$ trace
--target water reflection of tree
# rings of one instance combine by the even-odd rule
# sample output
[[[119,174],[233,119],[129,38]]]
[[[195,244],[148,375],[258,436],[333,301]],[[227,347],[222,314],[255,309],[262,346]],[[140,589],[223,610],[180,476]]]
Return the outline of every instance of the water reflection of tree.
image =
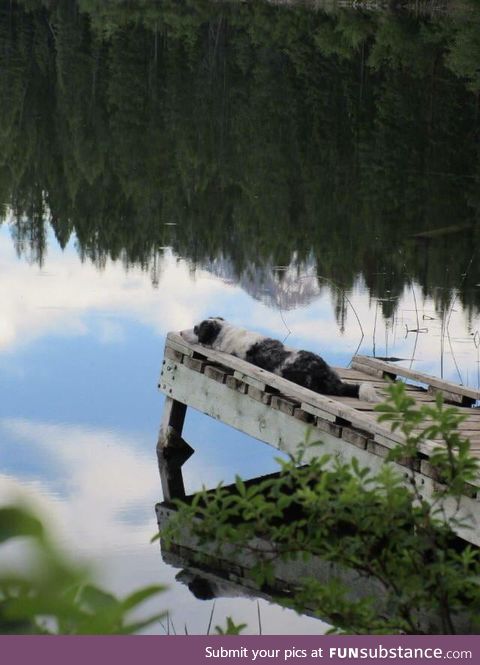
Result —
[[[80,0],[53,4],[38,2],[2,3],[0,92],[4,101],[0,110],[0,200],[10,205],[15,215],[14,236],[19,253],[28,251],[33,260],[42,261],[45,249],[45,221],[48,217],[62,247],[75,230],[82,255],[102,264],[107,256],[151,268],[152,258],[166,243],[198,264],[224,254],[238,273],[252,264],[288,264],[294,252],[300,262],[314,253],[319,273],[349,288],[361,272],[373,296],[392,296],[381,303],[385,316],[393,314],[396,296],[415,278],[444,311],[457,287],[464,306],[479,306],[471,287],[480,281],[477,262],[470,263],[478,235],[478,63],[480,44],[472,28],[480,19],[474,12],[469,18],[337,11],[330,13],[249,3],[220,5],[203,1],[184,3],[142,3],[137,10],[114,3]],[[410,239],[418,231],[469,224],[469,229],[420,241]]]

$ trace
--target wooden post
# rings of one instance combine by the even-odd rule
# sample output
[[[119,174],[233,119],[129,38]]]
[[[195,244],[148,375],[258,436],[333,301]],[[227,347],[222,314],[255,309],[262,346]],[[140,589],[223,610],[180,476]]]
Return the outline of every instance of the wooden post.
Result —
[[[166,397],[162,420],[157,445],[157,456],[164,500],[181,499],[185,497],[185,491],[181,467],[194,451],[181,436],[187,408],[185,404],[177,401],[170,397]]]

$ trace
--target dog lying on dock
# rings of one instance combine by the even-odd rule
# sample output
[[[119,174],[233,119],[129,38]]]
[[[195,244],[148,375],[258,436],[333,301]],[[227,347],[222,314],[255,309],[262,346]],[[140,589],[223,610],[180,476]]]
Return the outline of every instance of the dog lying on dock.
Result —
[[[181,331],[181,336],[189,343],[200,344],[222,352],[230,354],[318,393],[329,395],[355,397],[368,402],[377,402],[381,401],[373,386],[368,383],[350,384],[343,382],[334,370],[317,354],[303,350],[296,350],[285,346],[282,342],[236,326],[219,317],[211,317],[200,322],[191,330]]]

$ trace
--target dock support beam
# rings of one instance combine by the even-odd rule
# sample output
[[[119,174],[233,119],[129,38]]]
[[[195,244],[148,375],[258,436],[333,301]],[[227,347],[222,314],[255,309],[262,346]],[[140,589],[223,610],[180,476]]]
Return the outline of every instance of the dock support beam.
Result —
[[[162,420],[157,445],[157,456],[164,500],[181,499],[185,497],[185,490],[181,468],[187,459],[195,452],[181,436],[183,428],[187,406],[170,397],[166,397]]]

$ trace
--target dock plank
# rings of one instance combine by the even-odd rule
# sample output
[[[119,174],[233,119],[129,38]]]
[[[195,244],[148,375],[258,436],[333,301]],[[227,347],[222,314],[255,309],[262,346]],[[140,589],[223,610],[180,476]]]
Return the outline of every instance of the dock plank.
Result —
[[[405,367],[366,356],[355,356],[354,362],[376,371],[380,371],[392,375],[401,376],[424,384],[462,397],[466,397],[475,401],[480,400],[480,391],[472,388],[434,377],[419,371],[410,369]]]

